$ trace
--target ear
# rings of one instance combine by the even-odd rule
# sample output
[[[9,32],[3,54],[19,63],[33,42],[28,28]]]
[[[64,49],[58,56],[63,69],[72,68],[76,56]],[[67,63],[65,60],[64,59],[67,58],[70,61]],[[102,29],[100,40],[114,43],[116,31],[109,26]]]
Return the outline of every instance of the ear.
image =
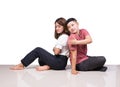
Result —
[[[79,27],[79,23],[77,21],[77,23]]]

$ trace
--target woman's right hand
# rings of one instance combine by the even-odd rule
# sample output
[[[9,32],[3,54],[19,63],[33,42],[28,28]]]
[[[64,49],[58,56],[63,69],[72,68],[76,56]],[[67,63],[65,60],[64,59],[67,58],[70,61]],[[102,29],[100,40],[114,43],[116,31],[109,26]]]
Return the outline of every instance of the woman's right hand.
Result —
[[[59,48],[54,47],[53,50],[53,51],[55,55],[59,55],[61,51]]]

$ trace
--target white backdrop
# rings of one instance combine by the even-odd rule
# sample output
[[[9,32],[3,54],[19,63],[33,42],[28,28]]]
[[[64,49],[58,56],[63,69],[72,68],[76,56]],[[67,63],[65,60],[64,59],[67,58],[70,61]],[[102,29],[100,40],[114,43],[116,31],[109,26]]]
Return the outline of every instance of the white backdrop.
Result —
[[[55,43],[54,34],[54,21],[59,17],[65,17],[66,19],[70,17],[74,17],[78,20],[80,24],[80,28],[84,28],[88,30],[91,35],[93,39],[93,43],[88,45],[88,54],[91,55],[101,55],[105,56],[107,60],[106,64],[120,64],[119,57],[120,59],[119,51],[120,47],[120,43],[119,39],[120,35],[119,31],[120,29],[120,14],[119,10],[120,6],[119,0],[0,0],[0,64],[16,64],[29,52],[36,47],[41,47],[47,50],[53,54],[52,49]],[[37,61],[36,61],[32,64],[37,63]]]

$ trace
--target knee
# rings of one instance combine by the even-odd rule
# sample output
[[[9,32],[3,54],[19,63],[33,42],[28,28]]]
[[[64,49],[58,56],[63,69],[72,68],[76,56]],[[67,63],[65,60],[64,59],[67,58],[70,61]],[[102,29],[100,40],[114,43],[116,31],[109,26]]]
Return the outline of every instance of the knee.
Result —
[[[101,56],[101,60],[104,64],[106,62],[106,58],[103,56]]]
[[[32,51],[34,52],[38,52],[42,49],[39,47],[34,48]]]
[[[40,50],[42,48],[39,47],[37,47],[33,50]]]

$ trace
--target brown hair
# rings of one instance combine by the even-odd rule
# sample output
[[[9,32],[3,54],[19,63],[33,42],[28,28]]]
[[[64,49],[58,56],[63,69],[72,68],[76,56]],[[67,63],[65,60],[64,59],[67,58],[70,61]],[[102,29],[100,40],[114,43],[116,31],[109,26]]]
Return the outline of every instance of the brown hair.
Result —
[[[68,32],[65,26],[66,20],[65,18],[61,17],[57,19],[56,19],[55,23],[57,23],[61,25],[61,27],[62,25],[64,29],[62,33],[58,34],[56,31],[55,29],[54,36],[57,40],[59,36],[64,33],[67,34],[68,34]]]

